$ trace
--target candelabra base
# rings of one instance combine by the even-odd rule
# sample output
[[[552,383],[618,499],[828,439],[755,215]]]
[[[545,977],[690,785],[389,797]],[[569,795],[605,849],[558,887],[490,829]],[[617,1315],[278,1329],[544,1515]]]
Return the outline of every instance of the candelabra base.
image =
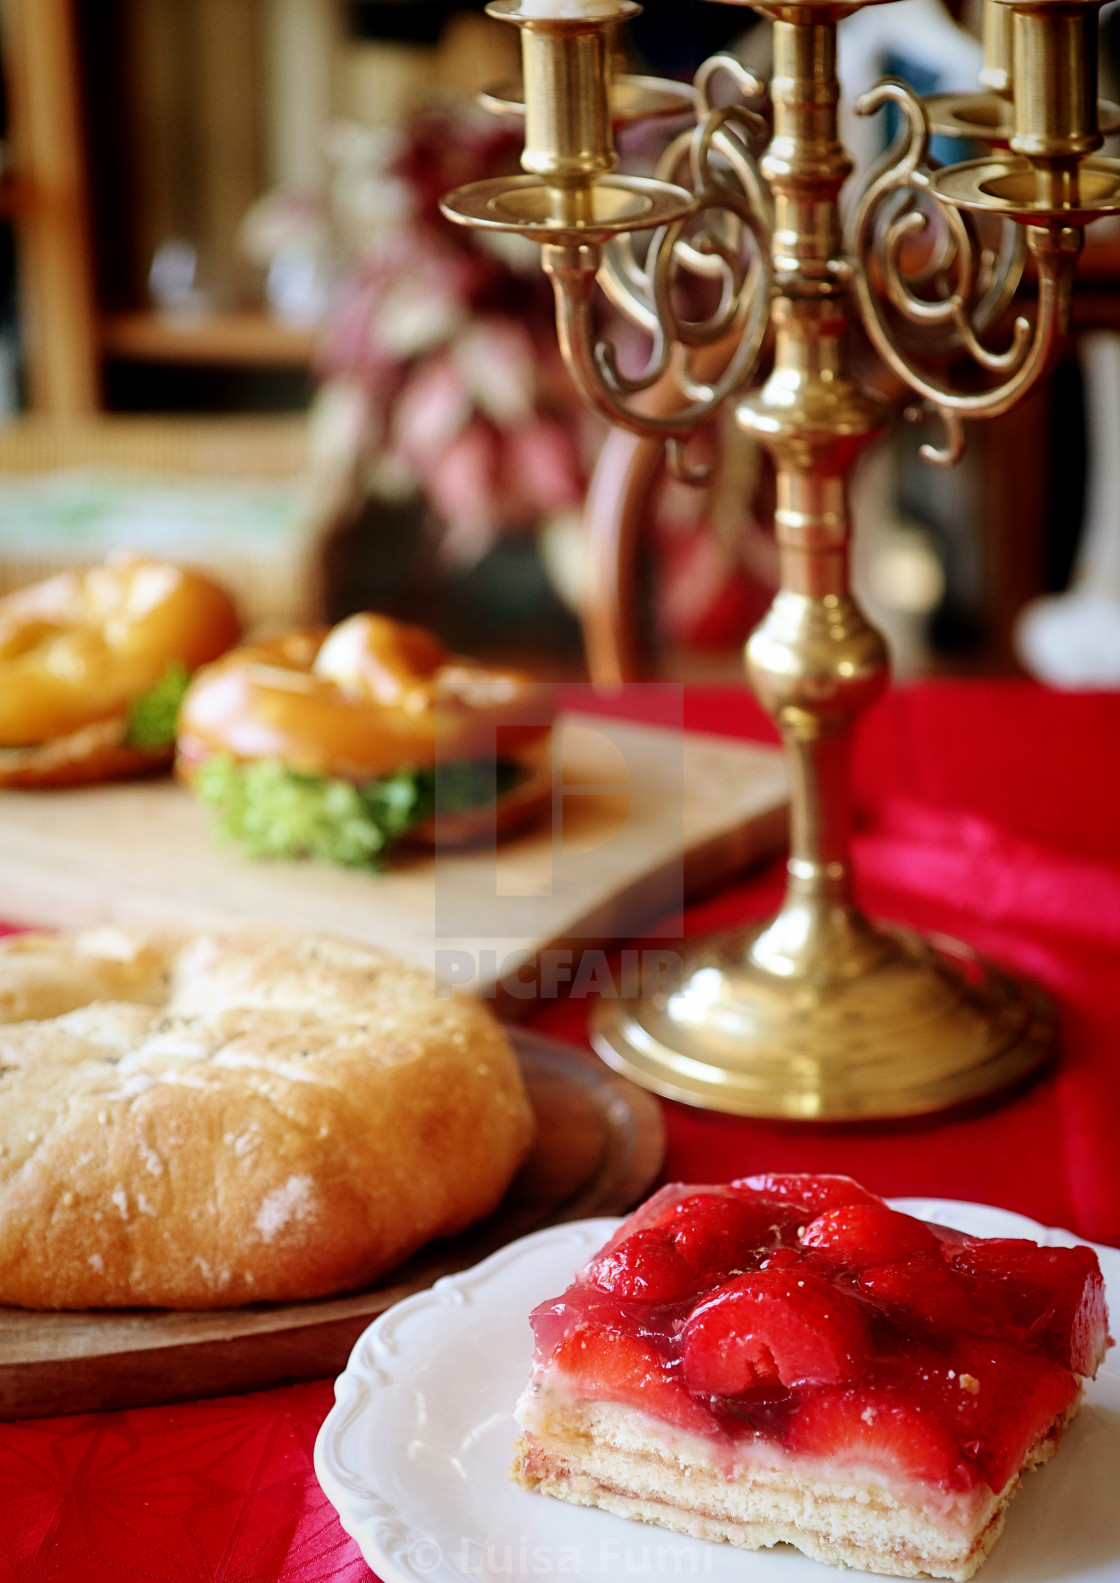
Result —
[[[676,985],[654,996],[599,1001],[593,1020],[592,1043],[607,1064],[653,1092],[703,1108],[768,1118],[827,1122],[899,1117],[939,1111],[996,1093],[1040,1067],[1052,1049],[1055,1027],[1053,1005],[1038,987],[994,965],[960,942],[891,928],[878,935],[884,947],[877,961],[853,975],[783,977],[752,962],[751,949],[768,924],[709,939],[692,947]]]

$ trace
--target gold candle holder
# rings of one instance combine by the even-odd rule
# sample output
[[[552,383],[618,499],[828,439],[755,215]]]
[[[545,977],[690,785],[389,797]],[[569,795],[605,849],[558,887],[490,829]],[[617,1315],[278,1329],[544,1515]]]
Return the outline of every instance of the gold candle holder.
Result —
[[[690,86],[633,73],[628,70],[622,36],[626,20],[609,17],[603,43],[608,57],[607,86],[609,115],[613,126],[623,125],[631,121],[679,117],[693,113],[697,107],[697,97]],[[524,118],[526,105],[524,81],[497,83],[479,93],[479,103],[494,114]]]
[[[520,28],[525,89],[525,145],[521,160],[524,170],[542,177],[553,187],[588,192],[598,178],[616,167],[608,94],[608,55],[603,28],[558,22],[546,23],[524,22]],[[516,15],[501,1],[490,9]]]
[[[520,0],[493,0],[486,8],[489,15],[517,26],[521,33],[524,91],[525,146],[521,160],[526,176],[471,184],[447,195],[442,207],[451,219],[478,227],[520,233],[545,244],[600,243],[635,228],[666,224],[689,212],[693,202],[690,192],[672,185],[617,174],[609,96],[610,70],[608,30],[642,10],[630,0],[619,0],[610,15],[544,16],[522,9]]]
[[[979,74],[980,84],[1006,101],[1011,101],[1013,90],[1012,65],[1012,24],[1010,11],[997,0],[983,0],[982,36],[984,49],[984,64]]]
[[[895,102],[904,122],[893,157],[872,176],[843,235],[838,197],[852,165],[837,133],[836,23],[868,0],[749,0],[773,21],[772,132],[759,166],[749,152],[760,122],[747,103],[713,103],[712,83],[729,76],[749,102],[759,87],[730,57],[716,57],[696,75],[697,126],[668,149],[657,180],[639,184],[611,169],[604,17],[543,22],[510,0],[489,7],[524,31],[527,176],[460,189],[444,202],[451,219],[517,230],[542,242],[564,358],[585,398],[615,423],[668,442],[670,465],[692,478],[682,448],[693,428],[726,402],[776,462],[781,591],[746,649],[751,683],[781,730],[791,769],[791,837],[786,898],[772,921],[690,946],[678,982],[659,995],[600,1002],[593,1019],[593,1042],[606,1061],[657,1092],[701,1106],[762,1116],[831,1120],[913,1115],[989,1095],[1038,1068],[1053,1045],[1053,1011],[1042,992],[958,943],[870,922],[854,904],[850,852],[850,764],[854,722],[887,683],[886,649],[850,592],[849,476],[861,452],[886,426],[885,404],[856,377],[847,346],[857,318],[887,365],[943,419],[944,442],[922,447],[928,461],[949,465],[962,453],[965,420],[1003,413],[1049,372],[1062,346],[1083,225],[1120,207],[1120,172],[1100,157],[1094,70],[1095,0],[987,0],[1012,15],[1011,101],[998,96],[1008,153],[929,171],[930,112],[904,84],[884,82],[856,106],[864,114]],[[600,289],[651,336],[651,358],[641,375],[623,376],[611,345],[598,340],[593,305]],[[1023,250],[1035,259],[1039,286],[1036,316],[1017,318],[1009,346],[992,350],[984,336],[1013,289]],[[985,376],[986,388],[956,391],[913,359],[910,347],[922,340],[969,355]],[[718,306],[701,322],[681,318],[673,285],[682,271],[719,283]],[[1024,244],[998,256],[978,243],[970,216],[977,211],[1015,221]],[[913,279],[902,266],[908,240],[927,228],[931,208],[940,215],[944,239]],[[993,85],[1007,69],[1006,30],[992,13],[988,49]],[[671,378],[680,399],[654,417],[644,393]],[[773,368],[759,389],[750,389],[767,331],[773,331]],[[628,232],[649,232],[644,256],[632,246]],[[687,165],[690,189],[668,180]]]
[[[1015,120],[1013,10],[1006,0],[983,0],[982,34],[984,47],[984,63],[979,75],[982,86],[989,91],[982,93],[945,92],[926,96],[924,100],[932,133],[985,144],[994,149],[1010,148],[1016,129]],[[1097,100],[1095,70],[1089,91],[1097,105],[1097,120],[1100,131],[1106,136],[1120,129],[1120,108],[1109,101]],[[1091,43],[1094,64],[1096,58],[1095,19],[1090,18],[1089,23],[1093,36]]]
[[[982,33],[985,61],[978,77],[985,92],[944,92],[926,96],[924,100],[932,132],[937,135],[983,143],[995,148],[1007,147],[1012,131],[1012,19],[1010,11],[997,0],[983,0]]]
[[[1080,160],[1095,152],[1103,141],[1097,121],[1097,18],[1095,8],[1052,0],[1016,0],[1005,7],[1012,12],[1015,92],[1011,150],[1046,167],[1064,166],[1074,172]]]
[[[1120,211],[1120,162],[1093,156],[1103,141],[1102,127],[1113,131],[1120,123],[1117,107],[1097,100],[1097,0],[993,0],[1011,15],[1013,104],[1004,157],[966,162],[935,173],[931,185],[938,198],[959,209],[998,215],[1029,226],[1065,224],[1081,227],[1097,218]]]

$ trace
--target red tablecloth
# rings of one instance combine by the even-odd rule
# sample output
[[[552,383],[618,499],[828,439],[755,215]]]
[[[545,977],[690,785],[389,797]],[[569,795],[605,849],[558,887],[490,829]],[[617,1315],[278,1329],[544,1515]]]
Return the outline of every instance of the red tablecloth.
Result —
[[[874,711],[861,736],[858,765],[860,899],[872,912],[962,936],[1004,962],[1029,971],[1053,993],[1061,1014],[1062,1052],[1053,1072],[1016,1100],[981,1115],[895,1127],[818,1130],[741,1121],[667,1104],[669,1176],[704,1179],[768,1168],[845,1170],[883,1193],[955,1197],[999,1204],[1097,1240],[1120,1243],[1120,696],[1060,696],[1025,683],[927,685],[895,693]],[[0,1583],[124,1579],[307,1583],[370,1576],[315,1482],[310,1456],[316,1431],[332,1400],[329,1381],[220,1402],[0,1426]],[[685,932],[743,921],[774,907],[782,880],[777,864],[689,912]],[[751,702],[738,691],[708,689],[685,697],[689,727],[757,738],[773,734]],[[556,1002],[537,1018],[539,1027],[581,1038],[587,1004]]]

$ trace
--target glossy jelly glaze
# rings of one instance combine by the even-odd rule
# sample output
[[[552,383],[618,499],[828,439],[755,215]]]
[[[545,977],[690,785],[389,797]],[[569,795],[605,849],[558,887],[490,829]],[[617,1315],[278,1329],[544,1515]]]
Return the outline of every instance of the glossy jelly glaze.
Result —
[[[1079,1393],[1079,1376],[1094,1375],[1109,1343],[1104,1288],[1096,1255],[1088,1248],[1046,1248],[1021,1240],[971,1238],[898,1213],[847,1177],[769,1174],[717,1187],[666,1187],[632,1215],[561,1296],[534,1311],[536,1388],[637,1407],[669,1425],[714,1439],[725,1448],[767,1441],[789,1453],[961,1492],[985,1484],[998,1494]]]

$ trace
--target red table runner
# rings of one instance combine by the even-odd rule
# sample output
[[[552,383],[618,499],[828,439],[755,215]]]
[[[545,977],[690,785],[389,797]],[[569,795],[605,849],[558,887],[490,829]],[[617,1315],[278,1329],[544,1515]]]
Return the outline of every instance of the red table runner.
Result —
[[[871,913],[958,935],[1009,965],[1032,973],[1056,998],[1061,1020],[1061,1053],[1054,1070],[1015,1100],[981,1114],[888,1127],[812,1129],[731,1119],[667,1103],[668,1176],[706,1180],[765,1169],[842,1169],[883,1193],[954,1197],[998,1204],[1100,1241],[1120,1243],[1120,696],[1056,695],[1028,683],[934,683],[896,692],[874,710],[861,733],[857,764],[859,899]],[[319,1489],[310,1463],[315,1434],[332,1400],[330,1381],[237,1399],[0,1426],[0,1583],[99,1583],[103,1579],[310,1583],[371,1576]],[[743,922],[774,908],[782,887],[778,864],[690,910],[682,924],[686,933]],[[740,690],[699,688],[685,695],[685,720],[689,728],[757,738],[772,737],[770,725]],[[557,1001],[540,1014],[536,1025],[570,1038],[582,1038],[587,1003]]]

